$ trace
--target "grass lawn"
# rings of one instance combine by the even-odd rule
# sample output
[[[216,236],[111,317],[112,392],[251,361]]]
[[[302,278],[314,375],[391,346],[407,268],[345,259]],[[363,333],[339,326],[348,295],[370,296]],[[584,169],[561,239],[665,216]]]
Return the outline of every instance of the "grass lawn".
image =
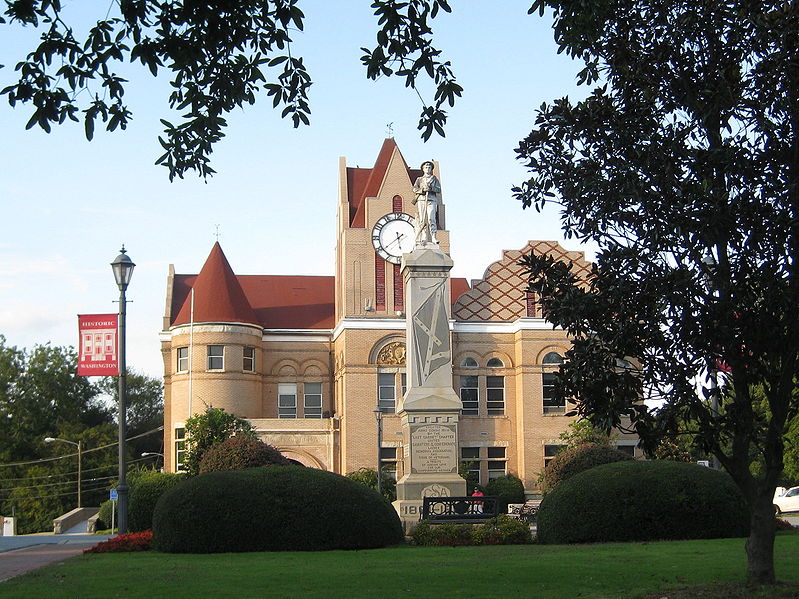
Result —
[[[777,577],[792,586],[771,588],[763,596],[743,587],[745,568],[744,539],[733,539],[564,546],[517,546],[434,548],[406,546],[366,551],[286,552],[196,555],[166,554],[151,552],[83,555],[0,583],[0,598],[151,599],[255,598],[294,599],[426,598],[457,599],[563,598],[708,597],[799,597],[799,532],[779,533],[774,551]],[[708,593],[696,588],[679,593],[678,588],[725,584],[724,588],[712,587]]]

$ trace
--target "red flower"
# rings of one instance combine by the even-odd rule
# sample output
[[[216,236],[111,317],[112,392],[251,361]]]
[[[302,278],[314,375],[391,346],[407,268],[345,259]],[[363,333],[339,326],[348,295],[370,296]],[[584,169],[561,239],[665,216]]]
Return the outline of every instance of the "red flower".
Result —
[[[120,552],[143,551],[150,550],[152,539],[152,530],[147,530],[142,532],[122,534],[102,542],[84,551],[83,553],[99,553]]]

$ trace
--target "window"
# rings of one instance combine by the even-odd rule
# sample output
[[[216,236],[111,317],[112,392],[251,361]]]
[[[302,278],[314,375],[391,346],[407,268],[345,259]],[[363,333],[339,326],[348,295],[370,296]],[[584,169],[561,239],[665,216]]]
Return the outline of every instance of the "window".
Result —
[[[460,376],[460,397],[462,404],[462,415],[478,415],[478,376],[469,375],[471,376]]]
[[[316,383],[304,383],[304,418],[322,418],[322,385],[321,381]]]
[[[461,367],[464,368],[476,368],[479,366],[478,365],[475,359],[470,357],[466,357],[461,363]]]
[[[278,386],[278,418],[297,418],[297,383],[280,383]]]
[[[394,413],[396,406],[396,396],[395,373],[378,373],[378,406],[381,412],[388,413]]]
[[[542,374],[543,414],[564,414],[566,410],[565,398],[557,399],[555,396],[555,390],[556,374],[551,372]]]
[[[251,372],[255,371],[255,347],[243,347],[243,363],[242,367],[243,371]]]
[[[505,411],[504,394],[504,376],[486,376],[487,410],[488,415],[503,415]]]
[[[185,428],[179,427],[175,429],[174,439],[175,437],[174,445],[175,449],[174,453],[175,457],[175,471],[182,471],[186,468],[184,467],[185,453]]]
[[[381,472],[391,477],[396,481],[397,479],[397,447],[381,447],[380,452],[380,466]]]
[[[487,447],[488,463],[488,479],[491,480],[506,475],[506,447]]]
[[[556,352],[548,352],[544,357],[542,361],[543,364],[562,364],[563,360],[562,356]]]
[[[546,467],[549,463],[564,447],[560,445],[544,445],[544,467]]]
[[[401,389],[402,396],[403,398],[407,391],[407,378],[406,373],[401,373]]]
[[[496,358],[491,358],[487,363],[487,367],[492,368],[500,368],[504,367],[504,364],[501,359],[494,357]]]
[[[178,347],[177,350],[177,372],[184,372],[188,371],[189,366],[188,353],[188,347]]]
[[[616,449],[632,457],[635,457],[635,445],[628,445],[624,444],[626,445],[618,445],[617,444]]]
[[[479,484],[480,472],[480,462],[479,447],[461,447],[461,457],[462,467],[466,474],[467,480],[473,484]]]
[[[224,345],[209,345],[207,348],[207,370],[224,370]]]

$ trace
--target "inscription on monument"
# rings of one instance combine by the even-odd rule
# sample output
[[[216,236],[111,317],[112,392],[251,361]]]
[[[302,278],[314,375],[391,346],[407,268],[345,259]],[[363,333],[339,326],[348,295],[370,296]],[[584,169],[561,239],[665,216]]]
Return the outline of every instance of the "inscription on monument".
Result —
[[[438,424],[430,424],[420,426],[411,431],[411,444],[412,454],[411,458],[412,472],[419,473],[457,472],[457,442],[455,426],[446,426]]]

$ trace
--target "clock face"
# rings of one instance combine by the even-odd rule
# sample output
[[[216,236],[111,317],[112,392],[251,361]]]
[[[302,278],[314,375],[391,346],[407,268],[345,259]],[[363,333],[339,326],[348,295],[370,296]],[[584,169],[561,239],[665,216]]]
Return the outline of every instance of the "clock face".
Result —
[[[415,242],[414,218],[406,213],[396,212],[381,217],[374,226],[372,233],[372,242],[377,253],[385,260],[397,264],[401,262],[402,255],[413,250]]]

